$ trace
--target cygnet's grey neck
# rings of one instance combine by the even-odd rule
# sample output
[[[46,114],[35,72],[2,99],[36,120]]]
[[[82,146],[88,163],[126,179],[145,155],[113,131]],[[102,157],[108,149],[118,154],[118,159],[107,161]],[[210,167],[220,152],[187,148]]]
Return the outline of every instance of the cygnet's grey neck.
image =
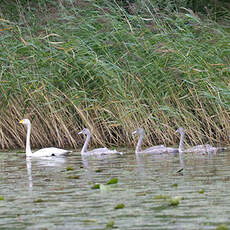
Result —
[[[184,150],[184,133],[182,130],[180,133],[180,139],[179,148],[179,152],[183,152]]]
[[[138,139],[138,143],[137,143],[135,152],[137,152],[135,153],[141,152],[141,145],[143,141],[144,135],[145,134],[140,134]]]
[[[90,140],[90,133],[87,133],[87,136],[85,142],[81,151],[81,153],[86,153],[87,151],[88,144]]]

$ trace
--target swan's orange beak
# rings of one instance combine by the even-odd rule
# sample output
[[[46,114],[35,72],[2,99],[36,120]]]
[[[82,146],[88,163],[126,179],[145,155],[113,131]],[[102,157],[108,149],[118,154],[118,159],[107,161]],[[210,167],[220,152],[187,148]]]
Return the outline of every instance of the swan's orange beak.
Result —
[[[23,124],[24,120],[21,120],[20,119],[19,124]]]

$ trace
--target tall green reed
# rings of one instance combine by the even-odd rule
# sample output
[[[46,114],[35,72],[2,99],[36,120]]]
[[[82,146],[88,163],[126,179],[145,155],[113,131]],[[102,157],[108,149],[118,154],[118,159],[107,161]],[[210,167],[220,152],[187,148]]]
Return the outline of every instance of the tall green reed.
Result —
[[[32,119],[33,124],[32,145],[37,147],[50,145],[80,147],[83,140],[76,133],[83,127],[89,127],[94,133],[92,144],[133,145],[133,139],[130,133],[136,128],[141,126],[145,128],[148,135],[146,139],[147,144],[154,143],[176,144],[179,138],[173,133],[178,126],[185,126],[187,134],[187,140],[189,144],[203,143],[207,141],[215,144],[228,141],[229,117],[229,59],[228,40],[229,32],[223,27],[209,20],[204,20],[190,10],[184,12],[174,11],[167,14],[158,12],[146,2],[136,14],[131,14],[119,4],[108,1],[81,1],[76,2],[71,1],[58,1],[58,6],[54,5],[52,1],[23,5],[18,2],[15,7],[18,14],[17,20],[8,14],[2,14],[2,27],[11,29],[3,31],[2,42],[2,50],[0,54],[1,66],[1,105],[0,144],[2,148],[10,148],[23,147],[25,131],[16,125],[16,121],[26,116]]]

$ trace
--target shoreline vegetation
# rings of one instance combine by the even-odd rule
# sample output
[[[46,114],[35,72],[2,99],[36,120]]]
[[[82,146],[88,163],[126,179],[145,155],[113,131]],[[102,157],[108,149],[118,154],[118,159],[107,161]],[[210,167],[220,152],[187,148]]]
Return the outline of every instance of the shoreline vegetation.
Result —
[[[193,5],[193,9],[183,1],[185,5],[160,5],[161,1],[139,0],[134,1],[78,0],[66,0],[8,1],[4,0],[1,4],[0,15],[0,69],[0,150],[24,148],[25,144],[26,130],[17,124],[20,119],[29,118],[32,123],[31,146],[35,148],[50,146],[81,149],[85,138],[77,134],[84,127],[90,128],[93,136],[91,145],[122,146],[134,147],[136,142],[130,133],[139,127],[146,129],[145,145],[155,144],[178,145],[179,137],[174,131],[182,125],[186,131],[186,145],[193,145],[207,142],[216,146],[229,144],[230,126],[230,9],[228,2],[216,1],[215,7]]]

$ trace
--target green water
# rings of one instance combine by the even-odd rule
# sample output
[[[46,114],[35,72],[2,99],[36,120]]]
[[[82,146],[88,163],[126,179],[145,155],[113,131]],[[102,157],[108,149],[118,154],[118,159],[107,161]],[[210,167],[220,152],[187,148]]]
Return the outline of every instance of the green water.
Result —
[[[0,201],[0,229],[58,229],[62,230],[69,229],[105,229],[109,222],[115,229],[216,229],[218,225],[224,224],[230,227],[230,152],[225,152],[218,155],[208,156],[193,154],[188,154],[184,156],[185,169],[183,173],[176,172],[181,166],[178,156],[159,156],[147,155],[137,158],[131,150],[121,156],[115,155],[103,158],[91,157],[82,159],[79,152],[75,152],[71,155],[63,158],[38,159],[26,160],[24,154],[10,153],[0,153],[0,197],[5,199]],[[178,205],[170,205],[171,199],[177,196],[181,196],[185,199],[180,200]],[[118,184],[105,185],[113,177],[118,178]],[[100,189],[91,189],[94,184],[103,184]],[[114,209],[118,204],[125,204],[122,209]]]

